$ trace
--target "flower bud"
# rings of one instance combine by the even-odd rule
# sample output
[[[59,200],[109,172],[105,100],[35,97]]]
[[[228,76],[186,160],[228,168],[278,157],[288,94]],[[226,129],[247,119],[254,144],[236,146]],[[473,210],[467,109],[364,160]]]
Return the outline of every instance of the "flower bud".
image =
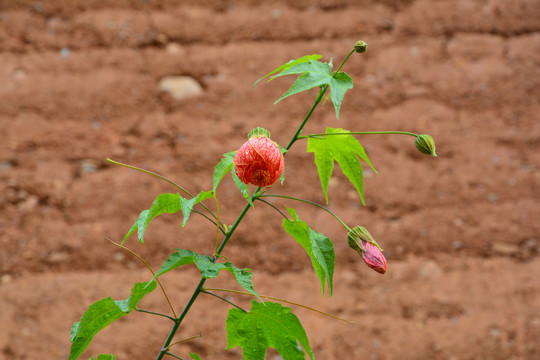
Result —
[[[436,149],[435,144],[433,139],[430,135],[424,134],[416,136],[415,145],[418,150],[422,153],[436,157],[437,157],[435,150]]]
[[[387,264],[381,248],[366,229],[360,226],[357,226],[349,231],[347,238],[349,246],[360,254],[365,262],[369,267],[382,274],[386,272],[387,268]]]
[[[359,53],[363,53],[367,51],[367,43],[361,40],[360,40],[355,43],[354,48],[355,52]]]
[[[249,133],[249,140],[240,147],[233,160],[237,176],[246,184],[253,184],[257,186],[269,186],[275,183],[280,177],[284,169],[284,161],[283,156],[277,144],[269,139],[270,134],[266,129],[260,128],[256,128]]]

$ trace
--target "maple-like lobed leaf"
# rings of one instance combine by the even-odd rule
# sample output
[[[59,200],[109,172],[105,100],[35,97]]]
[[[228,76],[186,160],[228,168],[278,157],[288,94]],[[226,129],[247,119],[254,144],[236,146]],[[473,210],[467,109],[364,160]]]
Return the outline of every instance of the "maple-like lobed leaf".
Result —
[[[363,160],[377,173],[376,169],[372,165],[363,147],[357,139],[350,135],[348,130],[337,128],[327,128],[326,134],[341,134],[339,135],[329,135],[322,138],[308,138],[307,147],[307,152],[313,152],[316,165],[326,202],[328,204],[328,184],[333,171],[335,161],[339,164],[343,172],[354,186],[360,197],[362,202],[365,206],[363,175],[363,170],[359,157]]]
[[[344,72],[332,72],[332,62],[327,63],[321,62],[314,59],[310,58],[305,61],[293,65],[271,73],[271,79],[287,75],[300,74],[300,75],[290,88],[274,103],[276,103],[292,95],[320,86],[327,86],[330,90],[330,98],[332,102],[338,119],[343,99],[347,90],[353,88],[353,81],[351,77]]]
[[[227,350],[238,346],[242,349],[243,359],[264,359],[269,346],[276,349],[283,359],[292,360],[305,360],[305,353],[313,360],[314,356],[305,331],[297,317],[292,313],[290,308],[268,301],[264,305],[252,300],[250,312],[245,312],[235,308],[230,309],[226,322],[227,340]]]

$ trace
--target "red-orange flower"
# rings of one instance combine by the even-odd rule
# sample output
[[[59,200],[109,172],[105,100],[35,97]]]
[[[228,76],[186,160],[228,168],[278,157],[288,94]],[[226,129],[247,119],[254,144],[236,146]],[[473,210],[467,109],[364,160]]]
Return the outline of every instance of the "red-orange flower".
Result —
[[[233,161],[236,173],[244,184],[252,184],[263,187],[269,186],[275,183],[280,177],[284,169],[284,161],[283,156],[278,146],[266,136],[253,136],[247,142],[243,144],[237,152]]]

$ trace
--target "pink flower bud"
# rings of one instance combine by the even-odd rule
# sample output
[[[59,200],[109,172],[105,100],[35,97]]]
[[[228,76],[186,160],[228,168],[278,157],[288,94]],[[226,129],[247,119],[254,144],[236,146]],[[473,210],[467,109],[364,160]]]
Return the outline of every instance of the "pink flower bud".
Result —
[[[371,243],[362,240],[362,244],[365,250],[361,252],[361,255],[366,264],[371,268],[379,273],[384,274],[387,269],[387,265],[386,260],[380,249]]]
[[[382,274],[386,273],[387,267],[386,260],[379,245],[371,235],[364,227],[358,226],[350,230],[347,237],[349,246],[360,254],[365,262],[369,267]]]
[[[249,140],[240,147],[235,156],[233,162],[235,166],[235,170],[238,177],[246,184],[252,184],[263,187],[269,186],[275,183],[280,177],[284,169],[284,158],[277,144],[272,141],[267,137],[259,134],[252,134]]]

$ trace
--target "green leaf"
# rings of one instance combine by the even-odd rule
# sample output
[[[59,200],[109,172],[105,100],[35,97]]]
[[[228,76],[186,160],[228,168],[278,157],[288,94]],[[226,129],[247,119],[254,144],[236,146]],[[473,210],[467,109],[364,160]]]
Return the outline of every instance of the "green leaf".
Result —
[[[158,277],[172,270],[185,265],[191,264],[195,264],[200,271],[203,278],[216,278],[221,270],[227,270],[234,276],[240,286],[257,297],[262,301],[262,300],[254,289],[253,283],[251,279],[252,275],[251,271],[248,269],[240,269],[236,267],[229,262],[223,263],[215,263],[212,261],[212,257],[195,253],[194,251],[182,249],[176,249],[176,251],[170,255],[152,279],[152,281]]]
[[[144,228],[143,227],[149,212],[149,210],[143,210],[140,214],[138,218],[136,220],[134,224],[128,232],[124,237],[122,242],[121,244],[122,246],[129,236],[130,236],[140,228]],[[141,238],[139,238],[140,242],[144,244],[144,240]]]
[[[124,237],[122,245],[128,237],[136,231],[140,242],[144,244],[144,233],[146,230],[152,219],[164,213],[175,213],[181,210],[181,196],[178,194],[164,193],[166,194],[160,194],[154,201],[150,209],[142,211],[132,227]]]
[[[194,353],[190,353],[192,352],[188,353],[191,358],[191,359],[196,360],[202,360],[202,359],[198,354]]]
[[[228,270],[235,278],[240,286],[249,292],[257,297],[260,301],[264,303],[264,301],[260,298],[258,294],[254,289],[253,283],[251,279],[252,275],[250,269],[240,269],[235,267],[230,263],[228,262],[224,264],[226,270]]]
[[[99,354],[96,360],[116,360],[116,357],[112,354]],[[88,360],[94,360],[94,357],[92,357]]]
[[[291,60],[275,69],[270,72],[256,81],[253,86],[255,86],[259,81],[268,77],[269,77],[274,74],[288,69],[298,64],[308,62],[311,60],[317,60],[321,58],[322,56],[318,54],[315,54],[311,55],[307,55],[297,59],[293,60]],[[272,77],[267,81],[271,81],[274,77]]]
[[[347,90],[353,88],[353,82],[350,76],[343,72],[332,72],[332,64],[320,62],[309,58],[309,62],[300,63],[282,71],[278,74],[271,77],[274,78],[294,74],[301,74],[293,84],[275,103],[276,103],[290,96],[310,89],[319,86],[327,85],[330,89],[330,97],[335,109],[336,116],[339,120],[339,113],[344,96]]]
[[[275,103],[276,103],[287,97],[312,88],[323,85],[328,84],[332,76],[331,67],[328,63],[323,63],[318,61],[310,60],[310,62],[297,65],[274,76],[274,78],[293,74],[301,74],[293,84]]]
[[[337,161],[343,172],[355,187],[364,206],[365,202],[363,188],[363,172],[359,157],[363,160],[377,173],[375,169],[372,165],[363,147],[352,135],[348,135],[349,131],[338,128],[327,128],[326,134],[341,133],[346,133],[343,135],[332,135],[321,138],[308,138],[307,148],[307,152],[313,152],[321,184],[327,204],[328,202],[328,184],[334,168],[334,161]]]
[[[227,340],[227,350],[237,346],[241,347],[243,352],[243,358],[247,360],[256,359],[265,359],[266,353],[269,347],[275,348],[284,359],[291,360],[304,360],[306,352],[312,360],[314,356],[305,331],[297,317],[292,313],[290,308],[268,301],[264,305],[253,300],[250,312],[245,312],[235,308],[230,309],[226,322]]]
[[[189,200],[184,198],[180,197],[180,203],[181,209],[183,213],[183,218],[182,227],[184,227],[188,220],[192,210],[195,205],[205,200],[214,196],[214,191],[202,191],[195,197]]]
[[[254,205],[251,198],[247,184],[243,183],[239,177],[237,176],[236,171],[232,171],[232,177],[235,183],[243,196],[246,200],[251,206],[253,209]]]
[[[237,175],[234,169],[234,165],[233,161],[236,151],[223,154],[224,157],[216,167],[214,173],[214,192],[220,182],[228,171],[232,169],[232,177],[236,185],[247,202],[253,207],[254,207],[249,191],[247,184],[243,183]]]
[[[320,233],[313,230],[303,221],[299,219],[294,209],[290,208],[287,209],[293,218],[293,220],[283,219],[283,228],[304,248],[311,259],[313,267],[320,281],[321,291],[324,295],[325,283],[325,279],[331,296],[333,292],[333,276],[335,264],[335,254],[333,244],[329,238]]]
[[[72,343],[69,358],[69,360],[76,360],[88,346],[93,338],[97,333],[116,320],[126,315],[134,309],[142,298],[156,288],[157,284],[154,280],[149,283],[136,283],[131,291],[131,295],[125,300],[118,300],[116,301],[109,297],[98,301],[91,305],[83,315],[80,321],[76,323],[72,326],[70,339]]]
[[[140,242],[144,244],[144,234],[150,223],[154,218],[162,214],[167,213],[173,214],[182,211],[183,215],[182,227],[184,227],[188,220],[194,206],[198,203],[212,197],[214,193],[211,191],[202,191],[196,196],[189,200],[182,197],[178,194],[166,193],[158,195],[154,201],[150,209],[142,211],[132,227],[125,236],[122,242],[122,245],[126,239],[136,231]]]
[[[214,194],[218,186],[221,181],[227,173],[232,169],[233,165],[233,160],[235,152],[230,152],[223,155],[223,159],[216,165],[213,176],[213,188]]]
[[[334,106],[336,114],[336,118],[339,119],[339,114],[342,102],[344,97],[347,90],[353,88],[353,80],[349,75],[344,72],[338,72],[329,80],[330,94],[331,100]]]

